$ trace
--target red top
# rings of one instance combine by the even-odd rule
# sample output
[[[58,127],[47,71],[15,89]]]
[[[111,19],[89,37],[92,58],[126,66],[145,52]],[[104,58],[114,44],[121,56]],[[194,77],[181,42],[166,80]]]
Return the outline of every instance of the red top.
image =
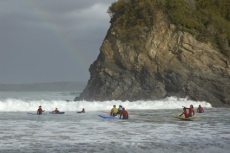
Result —
[[[39,108],[37,111],[40,113],[42,113],[43,109],[42,111],[42,108]]]
[[[190,114],[194,113],[194,109],[193,108],[189,108],[189,114]]]
[[[183,113],[186,118],[187,118],[188,114],[186,110],[184,110]]]
[[[122,109],[121,114],[126,115],[129,113],[125,110],[123,110]]]
[[[199,105],[198,110],[202,110],[204,109],[200,106]]]

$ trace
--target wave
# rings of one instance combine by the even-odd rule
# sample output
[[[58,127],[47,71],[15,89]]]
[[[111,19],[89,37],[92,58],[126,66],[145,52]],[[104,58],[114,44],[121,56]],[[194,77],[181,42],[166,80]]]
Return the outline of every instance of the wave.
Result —
[[[54,110],[52,109],[57,108],[61,111],[78,111],[84,108],[88,111],[110,110],[111,109],[113,105],[121,105],[127,109],[128,110],[145,110],[150,109],[148,110],[165,109],[182,109],[183,106],[188,107],[192,104],[195,108],[199,105],[200,105],[205,108],[210,108],[212,107],[210,103],[203,101],[198,102],[196,101],[189,100],[185,98],[168,97],[168,98],[160,100],[148,101],[137,101],[133,102],[125,101],[118,101],[114,100],[110,101],[74,101],[54,100],[49,101],[45,100],[35,100],[29,101],[18,99],[9,99],[1,100],[0,103],[0,112],[4,112],[31,111],[36,111],[40,105],[41,105],[44,110],[49,111]]]

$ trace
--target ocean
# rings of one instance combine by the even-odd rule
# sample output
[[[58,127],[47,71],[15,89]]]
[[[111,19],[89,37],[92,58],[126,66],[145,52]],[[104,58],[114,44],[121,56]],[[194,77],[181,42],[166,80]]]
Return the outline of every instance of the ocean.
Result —
[[[134,102],[124,101],[71,101],[80,93],[73,91],[50,91],[16,92],[10,91],[4,92],[0,91],[0,153],[119,153],[186,153],[197,152],[220,153],[229,153],[230,147],[230,108],[213,108],[210,103],[204,101],[200,102],[193,101],[183,98],[169,97],[165,99],[153,101],[138,101]],[[181,113],[183,106],[189,107],[192,104],[196,108],[200,105],[204,107],[204,113],[196,113],[196,118],[192,121],[182,121],[172,116]],[[123,105],[129,113],[129,120],[115,119],[103,119],[97,115],[108,114],[113,105]],[[32,115],[27,113],[36,113],[40,104],[45,111],[42,115]],[[62,115],[48,113],[56,108],[66,113]],[[86,113],[76,113],[85,107]]]

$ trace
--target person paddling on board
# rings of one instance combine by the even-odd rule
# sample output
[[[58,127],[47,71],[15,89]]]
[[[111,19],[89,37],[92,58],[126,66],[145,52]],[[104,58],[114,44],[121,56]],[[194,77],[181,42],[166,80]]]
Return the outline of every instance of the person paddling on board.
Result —
[[[118,108],[117,110],[116,105],[113,105],[113,108],[111,110],[110,116],[116,116],[118,111]]]
[[[188,117],[191,117],[195,115],[195,111],[194,110],[193,105],[190,105],[190,108],[186,108],[189,109]]]
[[[42,106],[39,106],[38,111],[37,109],[37,114],[41,115],[43,111],[44,112],[46,110],[42,110]]]
[[[83,108],[81,112],[81,113],[85,113],[85,109]]]
[[[120,120],[122,116],[122,119],[128,119],[128,114],[127,109],[126,111],[124,107],[123,107],[121,112],[120,115]]]
[[[58,108],[55,108],[55,110],[51,112],[54,113],[58,113],[59,112]]]
[[[78,113],[85,113],[85,109],[83,107],[82,110],[77,112]]]
[[[197,109],[198,114],[199,113],[203,113],[204,111],[203,106],[202,108],[200,104],[198,108]]]
[[[180,118],[183,114],[185,117],[185,118],[189,118],[188,115],[186,108],[187,109],[185,106],[183,109],[183,111],[179,116]]]

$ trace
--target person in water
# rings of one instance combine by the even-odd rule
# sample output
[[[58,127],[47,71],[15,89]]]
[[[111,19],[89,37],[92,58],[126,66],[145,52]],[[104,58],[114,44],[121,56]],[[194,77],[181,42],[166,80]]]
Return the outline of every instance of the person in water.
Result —
[[[85,109],[83,107],[82,110],[77,112],[78,113],[85,113]]]
[[[128,119],[128,114],[127,109],[126,111],[124,107],[123,107],[121,112],[120,115],[120,120],[121,118],[124,119]]]
[[[116,116],[118,112],[118,108],[117,110],[116,105],[113,105],[113,109],[112,107],[110,115],[112,116]]]
[[[39,106],[38,111],[37,109],[37,114],[41,115],[42,113],[42,112],[46,111],[42,109],[42,106]]]
[[[183,111],[179,116],[180,118],[183,114],[185,117],[185,118],[189,118],[188,115],[186,106],[185,108],[184,106]]]
[[[55,108],[55,110],[51,112],[54,113],[58,113],[59,112],[58,108]]]
[[[203,106],[202,108],[200,104],[198,108],[197,109],[198,114],[199,113],[203,113],[204,111]]]
[[[120,104],[118,110],[117,114],[121,114],[122,110],[122,106]]]
[[[81,113],[85,113],[85,109],[83,108],[81,112]]]
[[[190,108],[186,108],[189,109],[188,117],[191,117],[195,115],[195,111],[194,110],[193,105],[190,105]]]

